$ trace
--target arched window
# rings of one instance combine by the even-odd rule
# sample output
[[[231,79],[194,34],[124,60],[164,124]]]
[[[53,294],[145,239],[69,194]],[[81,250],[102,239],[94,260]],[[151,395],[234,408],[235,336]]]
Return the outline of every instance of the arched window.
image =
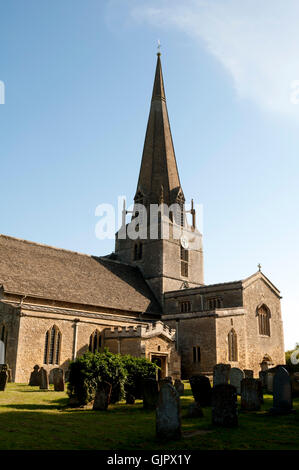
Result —
[[[188,272],[189,254],[188,249],[186,249],[181,246],[180,245],[180,250],[181,268],[181,276],[188,277]]]
[[[259,334],[261,335],[270,336],[270,316],[271,316],[269,308],[265,305],[264,304],[259,307],[258,306],[257,312],[259,328]]]
[[[90,337],[89,347],[89,351],[93,353],[95,353],[101,350],[102,344],[102,337],[101,333],[97,330],[95,330]]]
[[[228,335],[228,360],[230,361],[234,361],[234,362],[238,361],[238,357],[237,340],[237,335],[234,329],[231,329],[231,330]]]
[[[44,364],[59,364],[60,362],[61,342],[62,336],[60,331],[58,327],[55,325],[47,331],[45,337],[44,360]]]

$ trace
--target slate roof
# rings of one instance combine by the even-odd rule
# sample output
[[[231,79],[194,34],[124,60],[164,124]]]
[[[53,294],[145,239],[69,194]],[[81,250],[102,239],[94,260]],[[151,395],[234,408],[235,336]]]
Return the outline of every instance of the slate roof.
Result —
[[[0,235],[0,284],[6,292],[28,295],[54,300],[117,309],[154,314],[160,314],[161,310],[154,296],[142,276],[141,272],[136,268],[105,257],[96,257],[23,240],[3,235]]]

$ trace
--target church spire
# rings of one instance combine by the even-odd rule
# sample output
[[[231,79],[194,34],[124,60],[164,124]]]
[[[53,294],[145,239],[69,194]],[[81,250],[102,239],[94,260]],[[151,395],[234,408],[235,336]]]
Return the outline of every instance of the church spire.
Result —
[[[159,203],[161,194],[161,187],[163,187],[163,195],[164,203],[169,205],[177,201],[178,194],[182,200],[184,198],[180,183],[171,132],[166,103],[160,53],[158,53],[155,76],[151,104],[143,151],[142,159],[139,177],[135,199],[141,195],[145,203]]]

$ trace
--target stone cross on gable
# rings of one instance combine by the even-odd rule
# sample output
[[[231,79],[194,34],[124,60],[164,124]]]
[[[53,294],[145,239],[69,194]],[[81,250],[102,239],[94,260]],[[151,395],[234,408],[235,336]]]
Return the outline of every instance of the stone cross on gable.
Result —
[[[257,266],[259,270],[260,271],[261,271],[261,267],[262,267],[260,263],[257,265]]]

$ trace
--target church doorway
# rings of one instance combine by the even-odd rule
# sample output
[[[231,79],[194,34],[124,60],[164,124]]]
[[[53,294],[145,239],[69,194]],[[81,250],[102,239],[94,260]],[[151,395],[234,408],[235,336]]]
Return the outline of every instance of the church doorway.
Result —
[[[166,356],[158,355],[152,355],[151,360],[151,362],[155,363],[159,368],[158,371],[158,380],[162,379],[162,378],[166,377],[167,373],[166,367],[167,365],[167,358]]]
[[[261,370],[263,371],[267,370],[273,366],[273,362],[269,355],[265,355],[261,363],[260,362]]]

